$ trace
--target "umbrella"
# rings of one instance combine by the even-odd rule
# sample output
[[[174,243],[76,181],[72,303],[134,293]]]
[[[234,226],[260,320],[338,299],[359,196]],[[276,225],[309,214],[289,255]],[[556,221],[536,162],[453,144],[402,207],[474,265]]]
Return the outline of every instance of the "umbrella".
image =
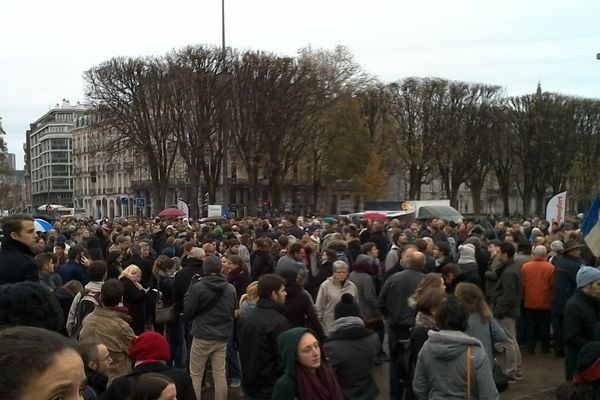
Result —
[[[181,210],[176,208],[175,208],[167,208],[160,212],[158,216],[161,217],[168,218],[172,218],[183,217],[187,215]]]
[[[337,219],[333,217],[330,216],[326,217],[325,217],[321,220],[326,223],[330,223],[330,224],[338,221],[337,220]]]
[[[375,220],[377,220],[382,221],[386,219],[386,215],[382,213],[376,212],[366,212],[362,217],[362,219]]]
[[[42,219],[37,218],[35,219],[34,220],[34,227],[36,232],[47,232],[55,228],[48,222]]]

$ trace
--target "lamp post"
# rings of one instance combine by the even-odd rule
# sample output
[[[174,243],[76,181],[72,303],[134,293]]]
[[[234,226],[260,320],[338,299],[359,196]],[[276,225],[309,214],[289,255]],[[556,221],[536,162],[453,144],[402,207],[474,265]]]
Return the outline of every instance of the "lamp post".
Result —
[[[223,156],[222,159],[223,164],[222,171],[223,176],[222,189],[222,206],[229,214],[229,189],[228,166],[228,151],[230,135],[229,134],[229,130],[227,125],[228,121],[228,117],[225,117],[222,129]],[[226,49],[225,34],[225,0],[221,0],[222,10],[222,42],[223,62],[225,62]]]
[[[597,53],[596,57],[599,61],[600,59],[600,53]]]

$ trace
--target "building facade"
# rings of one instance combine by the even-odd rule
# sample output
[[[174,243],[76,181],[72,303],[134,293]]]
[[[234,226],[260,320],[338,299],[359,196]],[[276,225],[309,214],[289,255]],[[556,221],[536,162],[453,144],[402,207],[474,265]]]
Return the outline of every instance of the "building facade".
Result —
[[[44,204],[59,204],[69,207],[73,207],[73,184],[72,131],[76,119],[89,111],[91,107],[79,104],[71,105],[69,101],[63,99],[62,103],[57,105],[33,123],[27,133],[27,152],[28,170],[26,174],[31,183],[31,202],[34,207]]]

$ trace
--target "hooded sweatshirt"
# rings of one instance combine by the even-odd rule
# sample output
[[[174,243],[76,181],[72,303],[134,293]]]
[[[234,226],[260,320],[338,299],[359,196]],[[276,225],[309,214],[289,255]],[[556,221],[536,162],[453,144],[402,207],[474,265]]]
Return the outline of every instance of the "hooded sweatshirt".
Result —
[[[237,295],[234,287],[225,280],[222,276],[214,275],[210,275],[204,277],[190,286],[184,300],[184,314],[187,319],[193,319],[192,326],[190,332],[193,337],[198,339],[226,342],[233,331],[234,312],[237,304]],[[209,310],[202,310],[206,304],[210,303],[214,296],[218,296],[220,300]]]
[[[479,341],[460,331],[443,330],[438,332],[430,330],[428,334],[429,339],[423,346],[418,356],[413,382],[414,393],[417,400],[438,400],[463,399],[467,398],[467,364],[466,360],[467,348],[471,347],[471,399],[488,400],[495,400],[499,398],[493,377],[492,368],[485,351]],[[444,371],[443,375],[440,371]]]
[[[307,332],[314,334],[310,329],[298,327],[289,330],[281,334],[278,338],[278,346],[284,365],[284,375],[278,379],[273,389],[273,394],[271,398],[281,400],[313,400],[311,399],[303,399],[298,386],[297,355],[297,350],[298,344],[302,336]],[[328,398],[337,399],[342,399],[339,387],[327,365],[323,356],[323,352],[321,352],[321,365],[318,369],[326,369],[326,373],[322,375],[330,376],[332,387],[327,387],[330,391]]]

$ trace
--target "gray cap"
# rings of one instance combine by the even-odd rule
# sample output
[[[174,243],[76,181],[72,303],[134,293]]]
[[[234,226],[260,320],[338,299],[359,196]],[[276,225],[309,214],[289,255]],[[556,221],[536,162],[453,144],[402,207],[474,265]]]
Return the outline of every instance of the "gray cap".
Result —
[[[220,273],[221,271],[221,263],[219,258],[213,255],[210,256],[205,258],[203,265],[204,272],[206,275],[211,274]]]

